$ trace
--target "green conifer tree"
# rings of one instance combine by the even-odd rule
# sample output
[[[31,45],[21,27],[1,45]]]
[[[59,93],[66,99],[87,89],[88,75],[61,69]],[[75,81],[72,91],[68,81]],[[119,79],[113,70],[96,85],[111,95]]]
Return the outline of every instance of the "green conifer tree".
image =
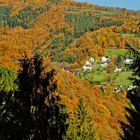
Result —
[[[65,139],[70,140],[97,140],[98,138],[97,134],[95,130],[95,125],[94,127],[93,121],[89,112],[86,106],[83,101],[83,98],[79,98],[79,99],[76,112],[75,113],[75,120],[72,120],[70,123],[69,128],[67,132],[67,138]]]

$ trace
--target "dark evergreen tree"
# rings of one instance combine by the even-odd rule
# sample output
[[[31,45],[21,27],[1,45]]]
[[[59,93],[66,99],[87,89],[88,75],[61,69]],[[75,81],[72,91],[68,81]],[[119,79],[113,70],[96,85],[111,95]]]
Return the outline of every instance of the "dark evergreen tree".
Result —
[[[55,70],[45,73],[43,65],[43,61],[42,58],[36,55],[35,57],[30,59],[26,57],[20,60],[20,65],[21,67],[18,73],[16,83],[18,86],[18,90],[13,93],[5,93],[2,91],[0,92],[1,96],[0,101],[1,108],[0,109],[0,139],[3,140],[62,140],[66,133],[67,127],[68,127],[67,120],[68,115],[67,114],[65,105],[61,101],[59,94],[56,94],[57,83],[54,79],[55,74],[56,74]]]
[[[130,115],[131,116],[127,116],[129,123],[129,125],[127,124],[122,123],[122,126],[124,131],[124,135],[122,139],[125,140],[140,140],[140,52],[134,49],[127,44],[128,47],[131,53],[129,54],[131,55],[133,59],[133,63],[130,67],[130,68],[133,72],[132,78],[131,78],[133,85],[132,89],[128,90],[127,95],[127,97],[130,101],[132,105],[132,107],[126,109]]]

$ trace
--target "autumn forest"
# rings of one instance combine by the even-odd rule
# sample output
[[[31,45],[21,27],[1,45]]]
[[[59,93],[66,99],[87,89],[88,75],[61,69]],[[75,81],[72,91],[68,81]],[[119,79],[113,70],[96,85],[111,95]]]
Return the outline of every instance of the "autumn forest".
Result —
[[[99,6],[85,2],[78,2],[71,0],[0,0],[0,140],[140,140],[140,10],[128,10],[124,8],[119,8],[103,6]]]

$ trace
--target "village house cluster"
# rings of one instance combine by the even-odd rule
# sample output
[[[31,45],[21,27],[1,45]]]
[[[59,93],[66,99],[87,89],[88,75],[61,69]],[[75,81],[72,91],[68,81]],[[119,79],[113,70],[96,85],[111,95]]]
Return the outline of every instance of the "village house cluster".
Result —
[[[82,69],[84,72],[89,71],[89,72],[93,70],[96,66],[101,66],[99,67],[105,68],[109,65],[110,61],[110,57],[104,56],[100,59],[100,63],[98,65],[97,63],[93,57],[90,57],[85,63],[82,68]],[[68,66],[67,66],[63,68],[64,71],[70,73],[76,74],[78,70],[76,69],[72,69]],[[123,62],[125,64],[132,64],[133,60],[129,58],[125,58]],[[114,71],[114,73],[121,73],[122,72],[122,68],[118,68],[117,65]]]
[[[96,60],[92,57],[90,57],[86,62],[84,66],[82,68],[84,72],[87,71],[92,71],[94,67],[95,61]],[[99,65],[99,66],[104,68],[108,66],[110,62],[110,57],[104,56],[103,56],[100,61],[101,61]],[[133,60],[129,58],[126,58],[123,63],[126,64],[132,64]],[[122,68],[120,68],[116,67],[114,71],[115,73],[119,73],[122,72]]]

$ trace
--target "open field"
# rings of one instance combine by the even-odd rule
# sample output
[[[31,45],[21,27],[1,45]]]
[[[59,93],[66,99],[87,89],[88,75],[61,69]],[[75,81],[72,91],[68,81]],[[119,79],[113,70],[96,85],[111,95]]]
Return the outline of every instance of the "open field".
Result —
[[[131,72],[123,72],[121,73],[117,76],[116,77],[115,82],[114,80],[114,85],[119,85],[128,86],[132,84],[132,83],[129,79],[130,76],[131,78],[132,74]]]
[[[128,52],[128,50],[124,49],[106,49],[106,55],[110,57],[110,56],[114,55],[119,56],[120,55],[125,56]]]
[[[96,71],[88,72],[84,73],[80,75],[82,79],[86,79],[87,80],[91,83],[93,84],[97,84],[101,85],[109,82],[113,82],[115,86],[116,85],[123,86],[127,86],[131,85],[131,80],[130,82],[129,77],[131,77],[132,73],[130,72],[123,72],[119,74],[113,73],[103,73],[105,72],[94,70]]]
[[[129,34],[127,33],[122,33],[121,35],[125,37],[126,36],[128,36],[140,38],[140,33],[133,33]]]

